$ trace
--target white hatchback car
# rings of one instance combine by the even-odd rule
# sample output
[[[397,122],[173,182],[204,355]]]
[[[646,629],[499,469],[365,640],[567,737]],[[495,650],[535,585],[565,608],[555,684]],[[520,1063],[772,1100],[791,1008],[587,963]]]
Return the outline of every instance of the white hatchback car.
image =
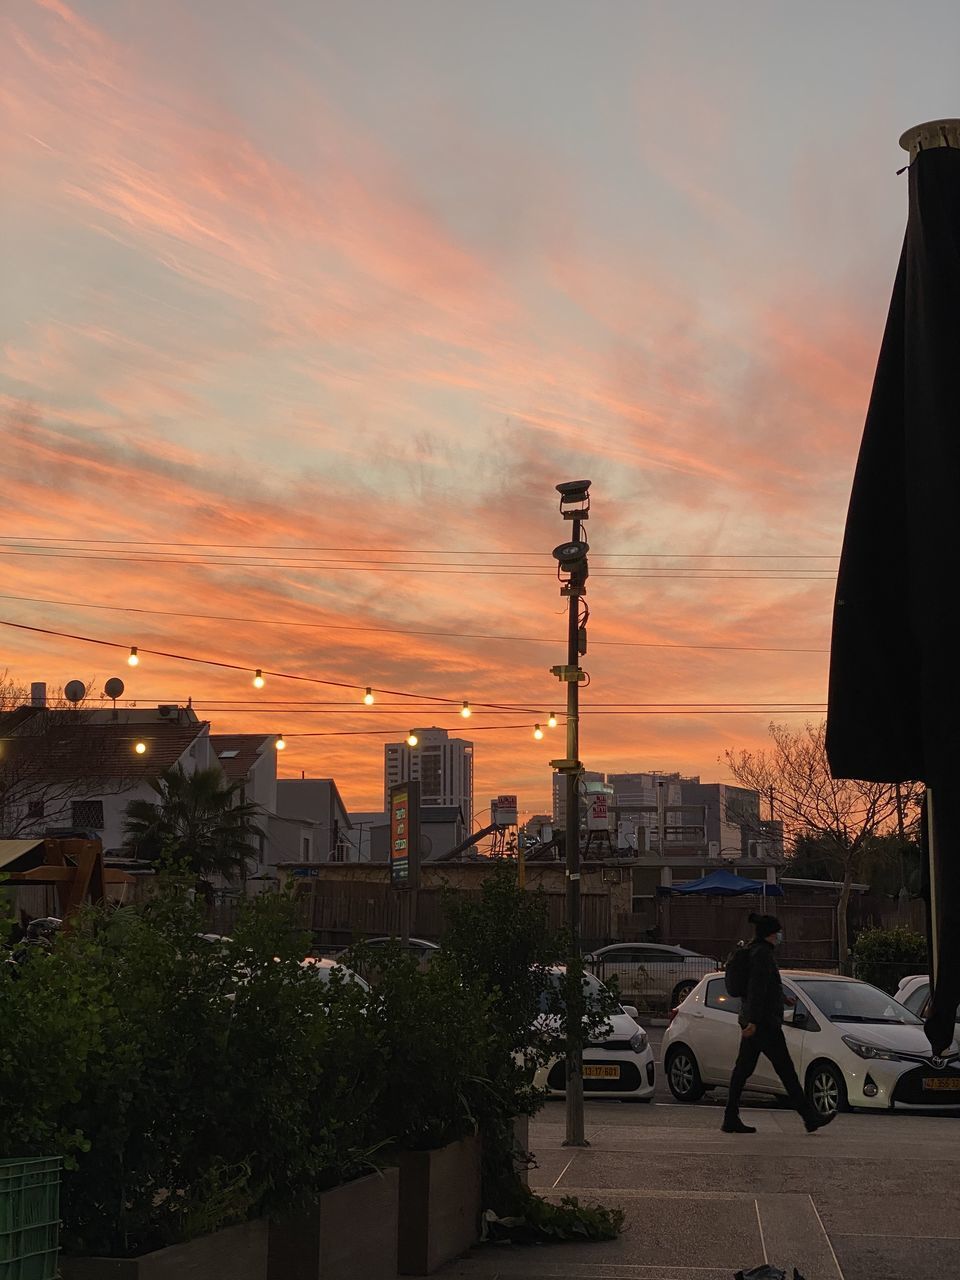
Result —
[[[920,1019],[883,991],[857,979],[811,971],[784,971],[782,975],[785,1000],[784,1035],[799,1077],[812,1104],[822,1116],[852,1107],[922,1109],[951,1107],[960,1111],[960,1050],[955,1042],[943,1057],[933,1056]],[[722,972],[707,976],[675,1012],[663,1039],[663,1063],[671,1093],[681,1102],[695,1102],[714,1086],[727,1086],[741,1039],[738,1018],[740,1001],[727,993]],[[763,1055],[747,1087],[750,1091],[782,1096],[784,1091],[769,1061]]]
[[[583,1054],[583,1083],[585,1097],[604,1097],[636,1102],[651,1102],[655,1091],[656,1065],[646,1032],[635,1021],[637,1010],[627,1005],[613,1013],[602,1034],[585,1046]],[[537,1071],[534,1080],[536,1086],[546,1090],[549,1096],[560,1097],[565,1095],[565,1061],[561,1058],[555,1058]],[[584,989],[587,1000],[604,990],[593,974],[585,973]],[[559,966],[551,971],[551,978],[559,990],[566,970]],[[544,1003],[543,1016],[552,1020],[557,1008],[555,1003],[549,1011]]]

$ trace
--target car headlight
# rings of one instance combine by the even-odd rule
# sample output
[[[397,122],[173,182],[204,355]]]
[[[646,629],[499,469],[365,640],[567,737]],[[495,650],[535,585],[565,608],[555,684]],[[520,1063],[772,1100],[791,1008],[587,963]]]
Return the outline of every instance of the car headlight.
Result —
[[[629,1042],[631,1050],[637,1053],[645,1051],[648,1045],[648,1038],[647,1034],[643,1029],[639,1029],[633,1036]]]
[[[867,1059],[879,1059],[891,1061],[901,1061],[899,1054],[892,1050],[875,1045],[869,1042],[865,1042],[849,1035],[843,1035],[842,1040],[852,1051],[862,1058]]]

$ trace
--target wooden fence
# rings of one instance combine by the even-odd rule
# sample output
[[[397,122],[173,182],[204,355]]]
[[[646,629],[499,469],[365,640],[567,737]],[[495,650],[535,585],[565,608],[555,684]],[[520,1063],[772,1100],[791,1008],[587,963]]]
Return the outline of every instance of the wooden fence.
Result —
[[[320,946],[346,945],[364,936],[399,935],[402,927],[402,911],[401,894],[386,884],[311,880],[300,888],[304,904],[304,925],[313,931]],[[442,889],[430,888],[416,892],[415,914],[409,930],[412,935],[434,941],[442,938],[445,927]],[[610,936],[609,897],[605,894],[584,893],[581,897],[582,913],[582,934],[585,948],[600,945]],[[565,895],[546,891],[543,895],[551,928],[560,929],[565,922]],[[480,890],[457,889],[457,899],[480,900]]]

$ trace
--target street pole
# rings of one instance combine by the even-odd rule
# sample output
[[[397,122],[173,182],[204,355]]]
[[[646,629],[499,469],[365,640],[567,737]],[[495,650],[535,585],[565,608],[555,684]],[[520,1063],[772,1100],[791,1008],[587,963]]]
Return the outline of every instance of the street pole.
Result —
[[[552,764],[565,774],[565,840],[567,928],[569,939],[566,992],[566,1146],[587,1146],[584,1133],[583,1056],[584,997],[580,931],[580,835],[579,784],[582,767],[579,757],[579,683],[585,676],[579,664],[581,652],[585,652],[585,625],[581,628],[580,601],[586,590],[588,544],[583,539],[583,523],[589,512],[589,481],[577,481],[556,486],[561,495],[560,508],[565,519],[572,521],[572,539],[554,550],[561,572],[569,575],[562,580],[561,594],[568,597],[567,661],[565,667],[553,667],[552,672],[567,684],[566,714],[567,718],[566,757]]]

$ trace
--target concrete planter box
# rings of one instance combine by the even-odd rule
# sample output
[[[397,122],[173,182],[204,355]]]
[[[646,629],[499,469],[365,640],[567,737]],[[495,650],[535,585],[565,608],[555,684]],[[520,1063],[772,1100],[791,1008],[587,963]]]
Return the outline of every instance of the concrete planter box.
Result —
[[[400,1204],[398,1270],[401,1275],[423,1276],[431,1274],[444,1264],[468,1250],[478,1240],[481,1205],[481,1146],[479,1137],[471,1137],[437,1150],[402,1152],[400,1158]]]
[[[270,1219],[267,1280],[394,1280],[397,1275],[397,1252],[400,1174],[398,1169],[388,1169],[323,1192],[310,1210],[287,1217]]]
[[[129,1259],[61,1256],[59,1261],[61,1280],[266,1280],[267,1266],[268,1223],[265,1218],[227,1228],[189,1241]]]

